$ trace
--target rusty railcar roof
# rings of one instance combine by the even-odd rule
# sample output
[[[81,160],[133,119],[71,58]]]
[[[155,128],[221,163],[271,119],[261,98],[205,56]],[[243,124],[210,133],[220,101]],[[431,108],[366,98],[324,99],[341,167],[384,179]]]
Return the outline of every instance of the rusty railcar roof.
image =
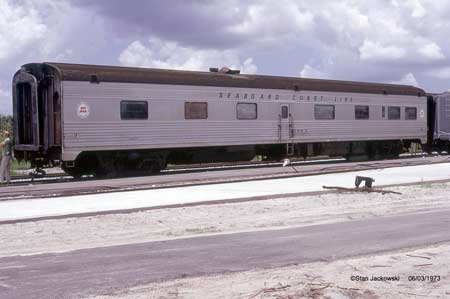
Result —
[[[259,75],[246,75],[246,74],[234,75],[212,72],[187,71],[129,67],[56,63],[47,62],[43,65],[56,68],[59,72],[62,80],[73,81],[91,81],[94,74],[99,82],[118,82],[186,85],[249,88],[274,89],[300,91],[302,90],[336,92],[362,93],[404,95],[425,96],[424,90],[412,86],[376,83],[315,79]]]

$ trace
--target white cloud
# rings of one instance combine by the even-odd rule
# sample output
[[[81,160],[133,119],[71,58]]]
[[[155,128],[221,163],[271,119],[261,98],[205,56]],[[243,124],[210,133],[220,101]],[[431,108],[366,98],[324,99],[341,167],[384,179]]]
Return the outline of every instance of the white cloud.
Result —
[[[443,34],[450,25],[443,12],[439,11],[439,6],[430,0],[412,0],[384,2],[368,2],[348,0],[336,1],[320,1],[310,2],[291,0],[272,1],[260,0],[245,3],[233,2],[236,9],[229,11],[229,21],[211,38],[223,41],[220,45],[210,49],[204,49],[196,44],[195,39],[191,41],[183,40],[179,43],[164,41],[164,37],[158,42],[145,42],[141,38],[137,44],[131,44],[121,53],[119,61],[123,64],[132,65],[142,65],[166,68],[205,70],[211,66],[231,65],[242,70],[248,69],[242,61],[250,57],[258,63],[258,71],[266,74],[299,75],[303,77],[382,82],[403,82],[416,85],[417,81],[425,85],[433,85],[433,81],[424,79],[427,70],[434,67],[437,61],[447,66],[445,58],[449,56],[450,48],[444,41]],[[256,72],[251,68],[250,73]]]
[[[420,0],[403,0],[399,1],[395,0],[392,0],[391,3],[396,7],[402,7],[402,6],[406,8],[410,11],[411,16],[414,18],[422,18],[426,16],[427,15],[427,11],[423,5],[422,4]]]
[[[4,61],[17,53],[27,47],[29,47],[43,37],[47,31],[47,27],[43,22],[41,17],[38,11],[34,9],[31,3],[25,2],[25,4],[21,6],[15,6],[11,4],[12,2],[5,0],[0,0],[0,61]]]
[[[71,49],[65,49],[60,53],[55,56],[55,61],[68,61],[73,57],[74,51]]]
[[[134,41],[121,53],[119,57],[119,61],[124,65],[131,66],[153,66],[154,62],[154,55],[152,51],[144,46],[140,41]]]
[[[246,17],[239,23],[229,25],[226,29],[227,32],[241,36],[254,37],[258,37],[258,42],[279,42],[283,36],[290,36],[298,32],[302,32],[311,29],[314,23],[314,16],[309,10],[302,8],[295,1],[283,0],[278,1],[260,1],[248,7]]]
[[[329,77],[329,75],[328,74],[313,67],[308,64],[306,64],[300,72],[300,76],[304,78],[311,78],[324,79],[328,79]]]
[[[343,1],[335,2],[327,3],[327,5],[319,6],[315,11],[316,15],[323,17],[333,30],[340,35],[350,40],[357,39],[359,34],[365,34],[371,29],[371,21],[368,15],[360,11],[354,4]]]
[[[97,15],[93,11],[84,9],[71,5],[69,1],[65,0],[60,1],[50,0],[41,0],[34,2],[44,16],[44,21],[47,27],[47,31],[42,42],[36,43],[33,48],[34,55],[29,55],[30,59],[41,61],[45,60],[55,61],[78,62],[91,62],[88,60],[101,61],[106,55],[114,59],[117,53],[111,54],[115,40],[116,32],[111,32],[106,23],[105,19]]]
[[[426,9],[424,7],[420,2],[419,0],[408,0],[410,1],[406,1],[406,3],[410,8],[412,11],[411,16],[415,18],[423,18],[427,13]]]
[[[360,57],[363,60],[370,60],[374,61],[383,60],[394,60],[402,58],[406,56],[406,50],[400,47],[393,45],[383,45],[379,42],[374,42],[370,40],[365,40],[363,44],[359,49]]]
[[[427,75],[431,77],[442,79],[450,79],[450,67],[443,67],[435,69],[434,69],[427,71]],[[447,89],[449,88],[447,83]]]
[[[410,68],[410,64],[425,64],[445,57],[443,49],[440,45],[444,45],[443,40],[435,38],[436,33],[441,32],[444,25],[440,25],[435,32],[429,32],[430,28],[437,27],[440,21],[432,17],[424,7],[429,7],[419,0],[403,1],[399,4],[396,0],[390,3],[378,4],[371,2],[357,2],[345,0],[326,4],[319,4],[314,10],[316,25],[320,23],[320,17],[324,18],[335,35],[335,41],[330,40],[338,45],[334,48],[339,52],[343,50],[352,51],[359,56],[360,60],[369,63],[374,62],[391,66],[393,61],[397,65],[404,65]],[[326,39],[319,47],[328,46]]]
[[[10,91],[6,91],[3,84],[0,84],[0,103],[2,103],[0,106],[0,114],[3,115],[7,115],[11,113],[11,101],[12,103],[11,93]]]
[[[151,67],[168,69],[191,70],[197,70],[206,71],[211,67],[218,67],[227,66],[233,69],[240,69],[242,73],[252,74],[257,72],[257,67],[250,56],[241,64],[238,54],[235,50],[198,49],[190,47],[183,47],[176,43],[155,38],[150,38],[148,42],[148,46],[144,45],[141,41],[134,41],[125,49],[121,53],[118,59],[121,64],[128,66]]]
[[[445,58],[445,57],[442,52],[440,47],[435,43],[433,43],[435,42],[424,45],[418,49],[418,52],[425,57],[431,60],[440,60]]]
[[[244,62],[242,66],[238,69],[240,69],[242,73],[247,74],[256,74],[257,72],[257,67],[254,63],[253,65],[253,58],[247,58]]]
[[[392,81],[391,83],[393,84],[410,85],[415,86],[419,86],[419,85],[415,77],[412,73],[407,73],[407,74],[403,76],[400,80],[396,81]]]

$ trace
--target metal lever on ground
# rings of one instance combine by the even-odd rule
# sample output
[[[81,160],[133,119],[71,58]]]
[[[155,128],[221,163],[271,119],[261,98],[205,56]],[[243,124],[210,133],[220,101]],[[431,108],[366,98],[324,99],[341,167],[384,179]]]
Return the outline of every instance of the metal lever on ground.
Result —
[[[402,194],[402,193],[394,191],[385,190],[381,189],[365,188],[350,188],[335,186],[322,186],[323,189],[333,189],[338,191],[339,192],[356,192],[375,193],[381,193],[382,195],[387,194]]]
[[[366,189],[367,188],[372,188],[373,181],[374,183],[375,181],[376,180],[370,177],[358,176],[356,176],[355,181],[355,187],[358,188],[359,188],[360,184],[364,181]]]

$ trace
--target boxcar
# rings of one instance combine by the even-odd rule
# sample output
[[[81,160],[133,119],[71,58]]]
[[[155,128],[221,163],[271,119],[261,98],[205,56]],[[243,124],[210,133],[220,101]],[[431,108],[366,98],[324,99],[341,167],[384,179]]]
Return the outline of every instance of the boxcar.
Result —
[[[428,128],[429,132],[428,139],[428,145],[427,143],[428,150],[450,150],[450,92],[439,94],[432,94],[428,95]]]
[[[165,167],[167,163],[189,163],[248,160],[257,155],[270,159],[280,159],[287,155],[302,157],[317,155],[342,156],[349,157],[363,155],[372,158],[397,155],[412,142],[423,143],[427,142],[427,99],[424,90],[411,86],[240,74],[229,70],[204,72],[53,63],[31,63],[23,66],[15,75],[13,81],[13,104],[16,158],[30,160],[36,166],[59,164],[68,172],[76,176],[89,173],[104,175],[118,173],[130,170],[155,171]]]

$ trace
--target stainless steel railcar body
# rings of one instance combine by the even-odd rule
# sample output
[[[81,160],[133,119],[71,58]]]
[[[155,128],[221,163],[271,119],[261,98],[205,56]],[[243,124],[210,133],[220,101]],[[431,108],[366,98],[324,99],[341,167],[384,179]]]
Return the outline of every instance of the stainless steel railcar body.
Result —
[[[334,144],[365,141],[408,141],[427,142],[427,105],[424,91],[416,87],[397,85],[236,74],[212,72],[197,72],[52,63],[26,64],[14,75],[13,88],[13,99],[17,156],[37,160],[42,159],[43,164],[53,161],[62,161],[69,167],[76,166],[82,156],[93,152],[99,161],[104,153],[120,152],[131,159],[143,155],[146,150],[151,150],[166,162],[172,151],[178,149],[191,149],[218,148],[230,152],[267,150],[272,145],[305,145],[299,148],[304,153],[312,150],[310,145],[325,144]]]

